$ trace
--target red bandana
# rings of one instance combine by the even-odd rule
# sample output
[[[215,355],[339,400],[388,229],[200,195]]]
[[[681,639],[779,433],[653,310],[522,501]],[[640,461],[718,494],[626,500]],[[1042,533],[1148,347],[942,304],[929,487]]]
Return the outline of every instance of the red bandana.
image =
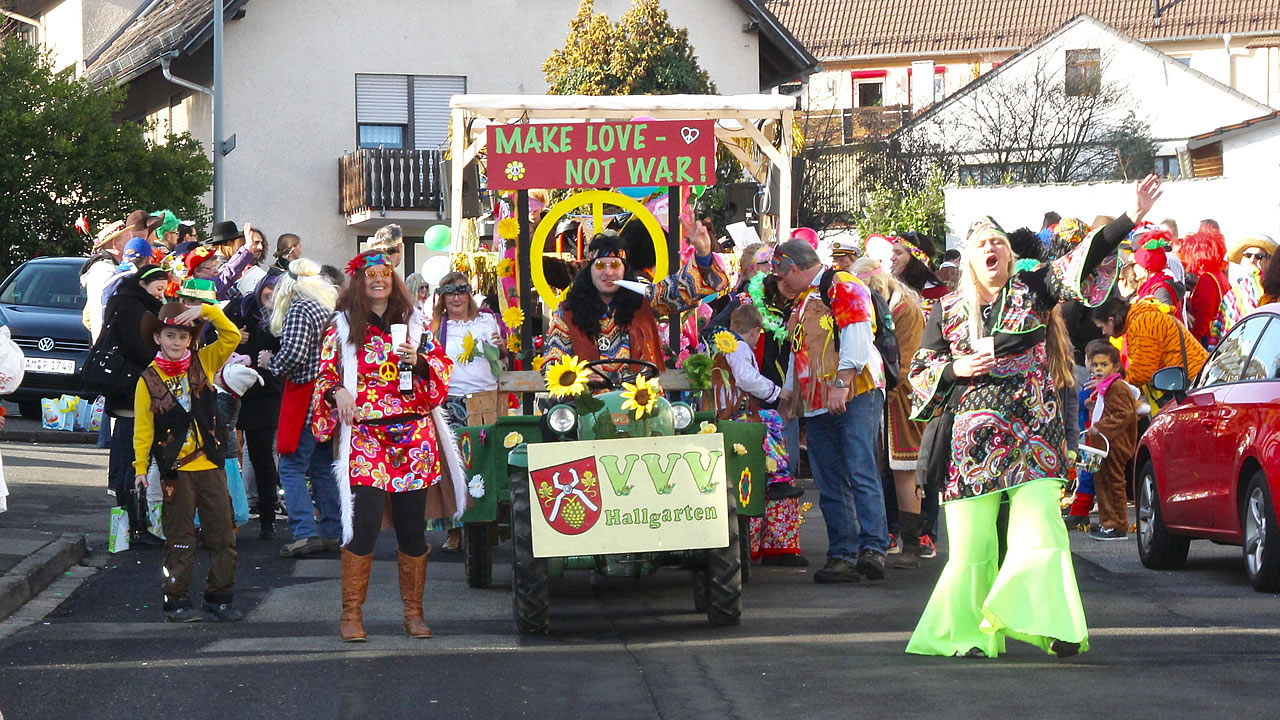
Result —
[[[192,356],[189,349],[180,360],[169,360],[161,350],[156,353],[155,362],[159,370],[164,374],[170,377],[176,377],[184,374],[188,372]]]

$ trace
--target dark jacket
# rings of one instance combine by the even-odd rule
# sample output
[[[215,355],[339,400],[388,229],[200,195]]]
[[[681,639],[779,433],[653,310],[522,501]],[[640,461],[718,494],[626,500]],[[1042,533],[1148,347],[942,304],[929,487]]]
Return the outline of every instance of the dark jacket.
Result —
[[[105,395],[107,413],[114,415],[119,409],[132,410],[137,377],[155,359],[154,352],[142,340],[141,333],[142,319],[148,313],[158,313],[162,305],[162,301],[148,294],[140,285],[136,275],[125,278],[105,305],[103,319],[103,333],[115,332],[124,356],[125,377],[130,380],[122,383],[118,391]]]
[[[205,372],[202,362],[194,358],[188,371],[188,382],[191,389],[191,411],[184,409],[155,370],[149,367],[141,376],[151,397],[151,407],[154,436],[151,452],[163,478],[173,478],[179,468],[191,460],[180,455],[193,422],[200,441],[200,451],[213,464],[222,467],[225,459],[225,448],[221,440],[224,435],[217,402],[217,394]]]
[[[229,305],[227,315],[232,322],[249,333],[248,340],[239,345],[236,352],[250,357],[250,365],[264,381],[262,385],[253,385],[241,399],[241,406],[236,425],[237,429],[246,431],[264,429],[274,429],[278,423],[284,382],[266,368],[259,366],[258,355],[261,350],[267,350],[274,354],[280,350],[280,340],[261,325],[260,315],[251,311],[246,314],[243,302],[234,302]]]

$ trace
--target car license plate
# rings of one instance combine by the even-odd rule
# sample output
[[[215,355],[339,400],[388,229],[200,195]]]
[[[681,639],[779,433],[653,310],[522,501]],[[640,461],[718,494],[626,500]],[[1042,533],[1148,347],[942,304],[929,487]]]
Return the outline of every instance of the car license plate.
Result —
[[[70,375],[75,373],[75,361],[70,359],[38,358],[27,357],[24,364],[26,372],[30,372],[50,374]]]

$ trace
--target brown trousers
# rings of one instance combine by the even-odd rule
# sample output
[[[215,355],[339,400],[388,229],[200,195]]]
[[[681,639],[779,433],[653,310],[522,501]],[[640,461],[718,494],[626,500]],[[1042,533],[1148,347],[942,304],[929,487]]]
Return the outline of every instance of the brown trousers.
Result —
[[[1128,462],[1115,455],[1107,457],[1098,472],[1094,474],[1095,496],[1099,512],[1099,524],[1102,528],[1127,532],[1129,525],[1127,508],[1126,475],[1125,469]]]
[[[162,589],[167,607],[187,598],[195,560],[196,534],[194,524],[195,511],[199,510],[204,545],[210,557],[210,567],[204,597],[209,603],[230,603],[235,580],[237,555],[232,503],[228,491],[224,470],[216,469],[190,472],[179,471],[174,479],[162,480],[163,498],[162,524],[166,539],[164,553],[164,582]]]

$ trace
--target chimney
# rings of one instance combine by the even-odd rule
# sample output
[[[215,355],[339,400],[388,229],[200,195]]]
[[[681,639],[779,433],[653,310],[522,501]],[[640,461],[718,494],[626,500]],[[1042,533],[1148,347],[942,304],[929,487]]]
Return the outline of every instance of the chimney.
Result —
[[[1153,26],[1157,28],[1161,26],[1161,19],[1162,9],[1160,0],[1153,0]]]
[[[931,60],[912,62],[911,69],[912,75],[910,97],[911,108],[913,113],[918,113],[935,102],[934,87],[935,63]]]

